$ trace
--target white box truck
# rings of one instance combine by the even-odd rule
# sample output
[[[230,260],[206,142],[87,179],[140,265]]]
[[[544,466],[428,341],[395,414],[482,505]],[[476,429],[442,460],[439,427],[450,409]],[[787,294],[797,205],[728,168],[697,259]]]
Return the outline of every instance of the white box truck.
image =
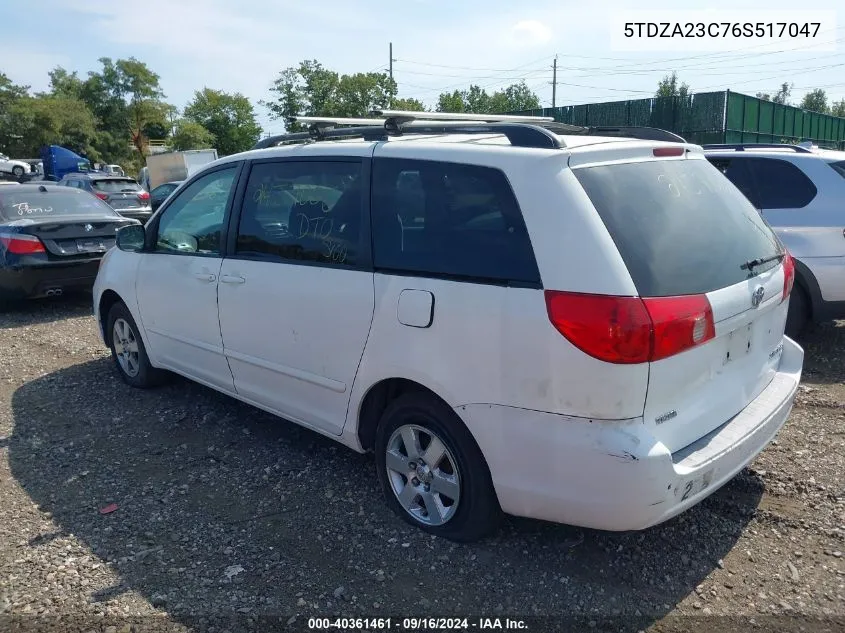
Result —
[[[147,157],[147,175],[148,182],[142,183],[149,191],[162,184],[173,181],[181,181],[185,180],[195,173],[199,168],[217,159],[218,157],[216,149],[206,149],[202,150],[194,150],[178,151],[151,155]]]

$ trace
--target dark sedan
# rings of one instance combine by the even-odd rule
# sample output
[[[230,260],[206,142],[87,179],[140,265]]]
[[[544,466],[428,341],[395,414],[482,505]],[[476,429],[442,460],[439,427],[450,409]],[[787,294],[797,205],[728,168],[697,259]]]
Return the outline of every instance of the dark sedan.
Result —
[[[121,216],[106,203],[86,192],[57,185],[41,184],[26,184],[0,188],[0,301],[58,295],[68,290],[90,288],[94,282],[102,255],[115,244],[115,234],[118,228],[139,222]]]
[[[150,199],[152,211],[156,211],[158,208],[183,181],[172,181],[160,185],[154,188],[150,193]]]

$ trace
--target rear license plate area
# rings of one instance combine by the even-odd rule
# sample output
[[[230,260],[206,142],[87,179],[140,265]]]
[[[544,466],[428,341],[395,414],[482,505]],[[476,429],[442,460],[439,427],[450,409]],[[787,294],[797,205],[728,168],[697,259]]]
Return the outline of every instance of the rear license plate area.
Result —
[[[728,334],[727,347],[723,361],[724,365],[746,356],[751,353],[753,346],[753,324],[747,324]]]
[[[78,252],[83,253],[102,253],[108,250],[108,245],[105,239],[97,239],[78,239],[76,242]]]

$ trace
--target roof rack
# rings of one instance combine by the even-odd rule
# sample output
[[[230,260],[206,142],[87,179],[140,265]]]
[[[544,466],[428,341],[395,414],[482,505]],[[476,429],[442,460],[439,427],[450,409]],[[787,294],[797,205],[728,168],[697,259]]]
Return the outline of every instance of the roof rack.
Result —
[[[788,149],[800,153],[813,153],[809,148],[797,145],[774,143],[747,143],[745,144],[706,144],[701,146],[705,150],[727,150],[744,151],[747,149]]]
[[[399,136],[406,134],[440,135],[445,134],[500,134],[506,136],[513,146],[558,149],[566,146],[558,135],[581,135],[614,136],[647,140],[678,142],[686,142],[683,138],[673,133],[656,128],[638,127],[578,126],[557,122],[551,117],[489,114],[426,112],[391,110],[373,110],[373,118],[304,117],[293,117],[296,122],[309,125],[307,131],[272,136],[259,141],[252,149],[261,149],[283,144],[311,142],[330,139],[359,138],[366,140],[387,140],[389,136]]]

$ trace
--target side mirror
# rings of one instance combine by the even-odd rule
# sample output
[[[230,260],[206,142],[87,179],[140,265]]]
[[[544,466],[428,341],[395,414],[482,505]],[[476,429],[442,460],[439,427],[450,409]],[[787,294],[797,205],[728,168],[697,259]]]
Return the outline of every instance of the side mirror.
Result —
[[[139,224],[132,224],[118,229],[116,236],[116,246],[121,250],[131,252],[137,252],[143,250],[146,240],[145,229],[143,225]]]

